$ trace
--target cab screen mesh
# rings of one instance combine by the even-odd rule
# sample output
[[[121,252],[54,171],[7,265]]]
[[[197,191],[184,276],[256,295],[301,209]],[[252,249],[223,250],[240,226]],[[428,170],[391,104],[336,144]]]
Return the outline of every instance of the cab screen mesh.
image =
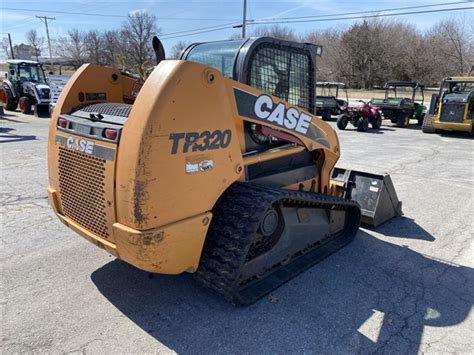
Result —
[[[307,111],[312,112],[313,105],[314,79],[314,73],[310,56],[305,52],[296,48],[286,47],[284,48],[280,45],[263,43],[255,49],[252,57],[250,60],[250,78],[249,82],[251,86],[282,99]]]

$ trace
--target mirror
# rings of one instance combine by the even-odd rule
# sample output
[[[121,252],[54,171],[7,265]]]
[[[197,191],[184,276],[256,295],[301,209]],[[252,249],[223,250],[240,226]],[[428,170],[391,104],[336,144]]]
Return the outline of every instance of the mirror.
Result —
[[[15,70],[13,69],[10,70],[10,75],[14,76],[15,74]]]

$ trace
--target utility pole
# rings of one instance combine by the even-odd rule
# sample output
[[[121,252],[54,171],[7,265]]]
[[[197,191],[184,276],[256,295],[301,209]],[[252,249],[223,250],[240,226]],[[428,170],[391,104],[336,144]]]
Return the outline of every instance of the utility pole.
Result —
[[[9,32],[8,35],[9,43],[11,54],[11,59],[14,59],[14,53],[12,43],[11,36]]]
[[[38,18],[43,22],[44,22],[46,28],[47,42],[48,40],[49,53],[51,65],[51,70],[54,71],[54,65],[52,55],[52,50],[50,38],[49,33],[48,24],[48,20],[55,20],[55,18],[44,16],[35,16]]]
[[[247,9],[247,0],[243,0],[243,14],[242,31],[242,38],[245,38],[246,36],[246,25],[247,19],[246,21]]]

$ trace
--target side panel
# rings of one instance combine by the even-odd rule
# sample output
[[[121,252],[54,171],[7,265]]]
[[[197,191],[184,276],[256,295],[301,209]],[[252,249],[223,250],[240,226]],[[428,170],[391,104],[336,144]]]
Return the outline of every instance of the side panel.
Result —
[[[243,158],[244,146],[242,129],[244,120],[268,126],[296,137],[307,150],[321,150],[325,156],[324,163],[320,170],[320,185],[316,191],[329,190],[330,172],[339,156],[338,139],[333,129],[326,123],[283,102],[279,99],[240,83],[223,77],[217,70],[200,64],[183,61],[162,61],[146,81],[135,102],[123,130],[121,141],[118,149],[116,182],[117,222],[141,230],[154,228],[194,216],[211,210],[219,197],[234,181],[245,180],[243,173],[247,157]],[[264,104],[260,108],[260,117],[255,111],[257,98],[264,96]],[[288,111],[293,113],[292,123],[288,125],[284,117],[288,118]],[[238,101],[241,93],[246,98]]]
[[[203,65],[182,61],[163,61],[154,70],[143,86],[134,104],[123,130],[117,157],[116,192],[117,210],[117,221],[132,228],[146,230],[188,218],[211,210],[215,202],[225,189],[242,175],[242,159],[237,127],[234,121],[232,97],[226,93],[226,80],[218,71]]]

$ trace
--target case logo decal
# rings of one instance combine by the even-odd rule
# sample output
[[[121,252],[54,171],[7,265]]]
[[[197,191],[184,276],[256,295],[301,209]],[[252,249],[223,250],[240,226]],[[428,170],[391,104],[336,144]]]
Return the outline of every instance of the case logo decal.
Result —
[[[94,142],[83,139],[80,139],[69,136],[66,140],[66,144],[67,148],[88,154],[92,154],[94,147]]]
[[[255,102],[254,107],[255,115],[259,118],[286,128],[298,132],[302,134],[306,134],[312,119],[311,116],[303,112],[300,113],[294,106],[287,109],[283,103],[275,104],[270,96],[263,94],[258,96]]]
[[[313,139],[315,138],[310,132],[311,128],[312,116],[302,111],[298,108],[294,106],[286,107],[283,102],[274,102],[271,96],[267,94],[256,95],[234,87],[234,91],[237,109],[240,116],[247,117],[252,119],[261,121],[271,126],[279,126],[297,133],[305,135]]]

